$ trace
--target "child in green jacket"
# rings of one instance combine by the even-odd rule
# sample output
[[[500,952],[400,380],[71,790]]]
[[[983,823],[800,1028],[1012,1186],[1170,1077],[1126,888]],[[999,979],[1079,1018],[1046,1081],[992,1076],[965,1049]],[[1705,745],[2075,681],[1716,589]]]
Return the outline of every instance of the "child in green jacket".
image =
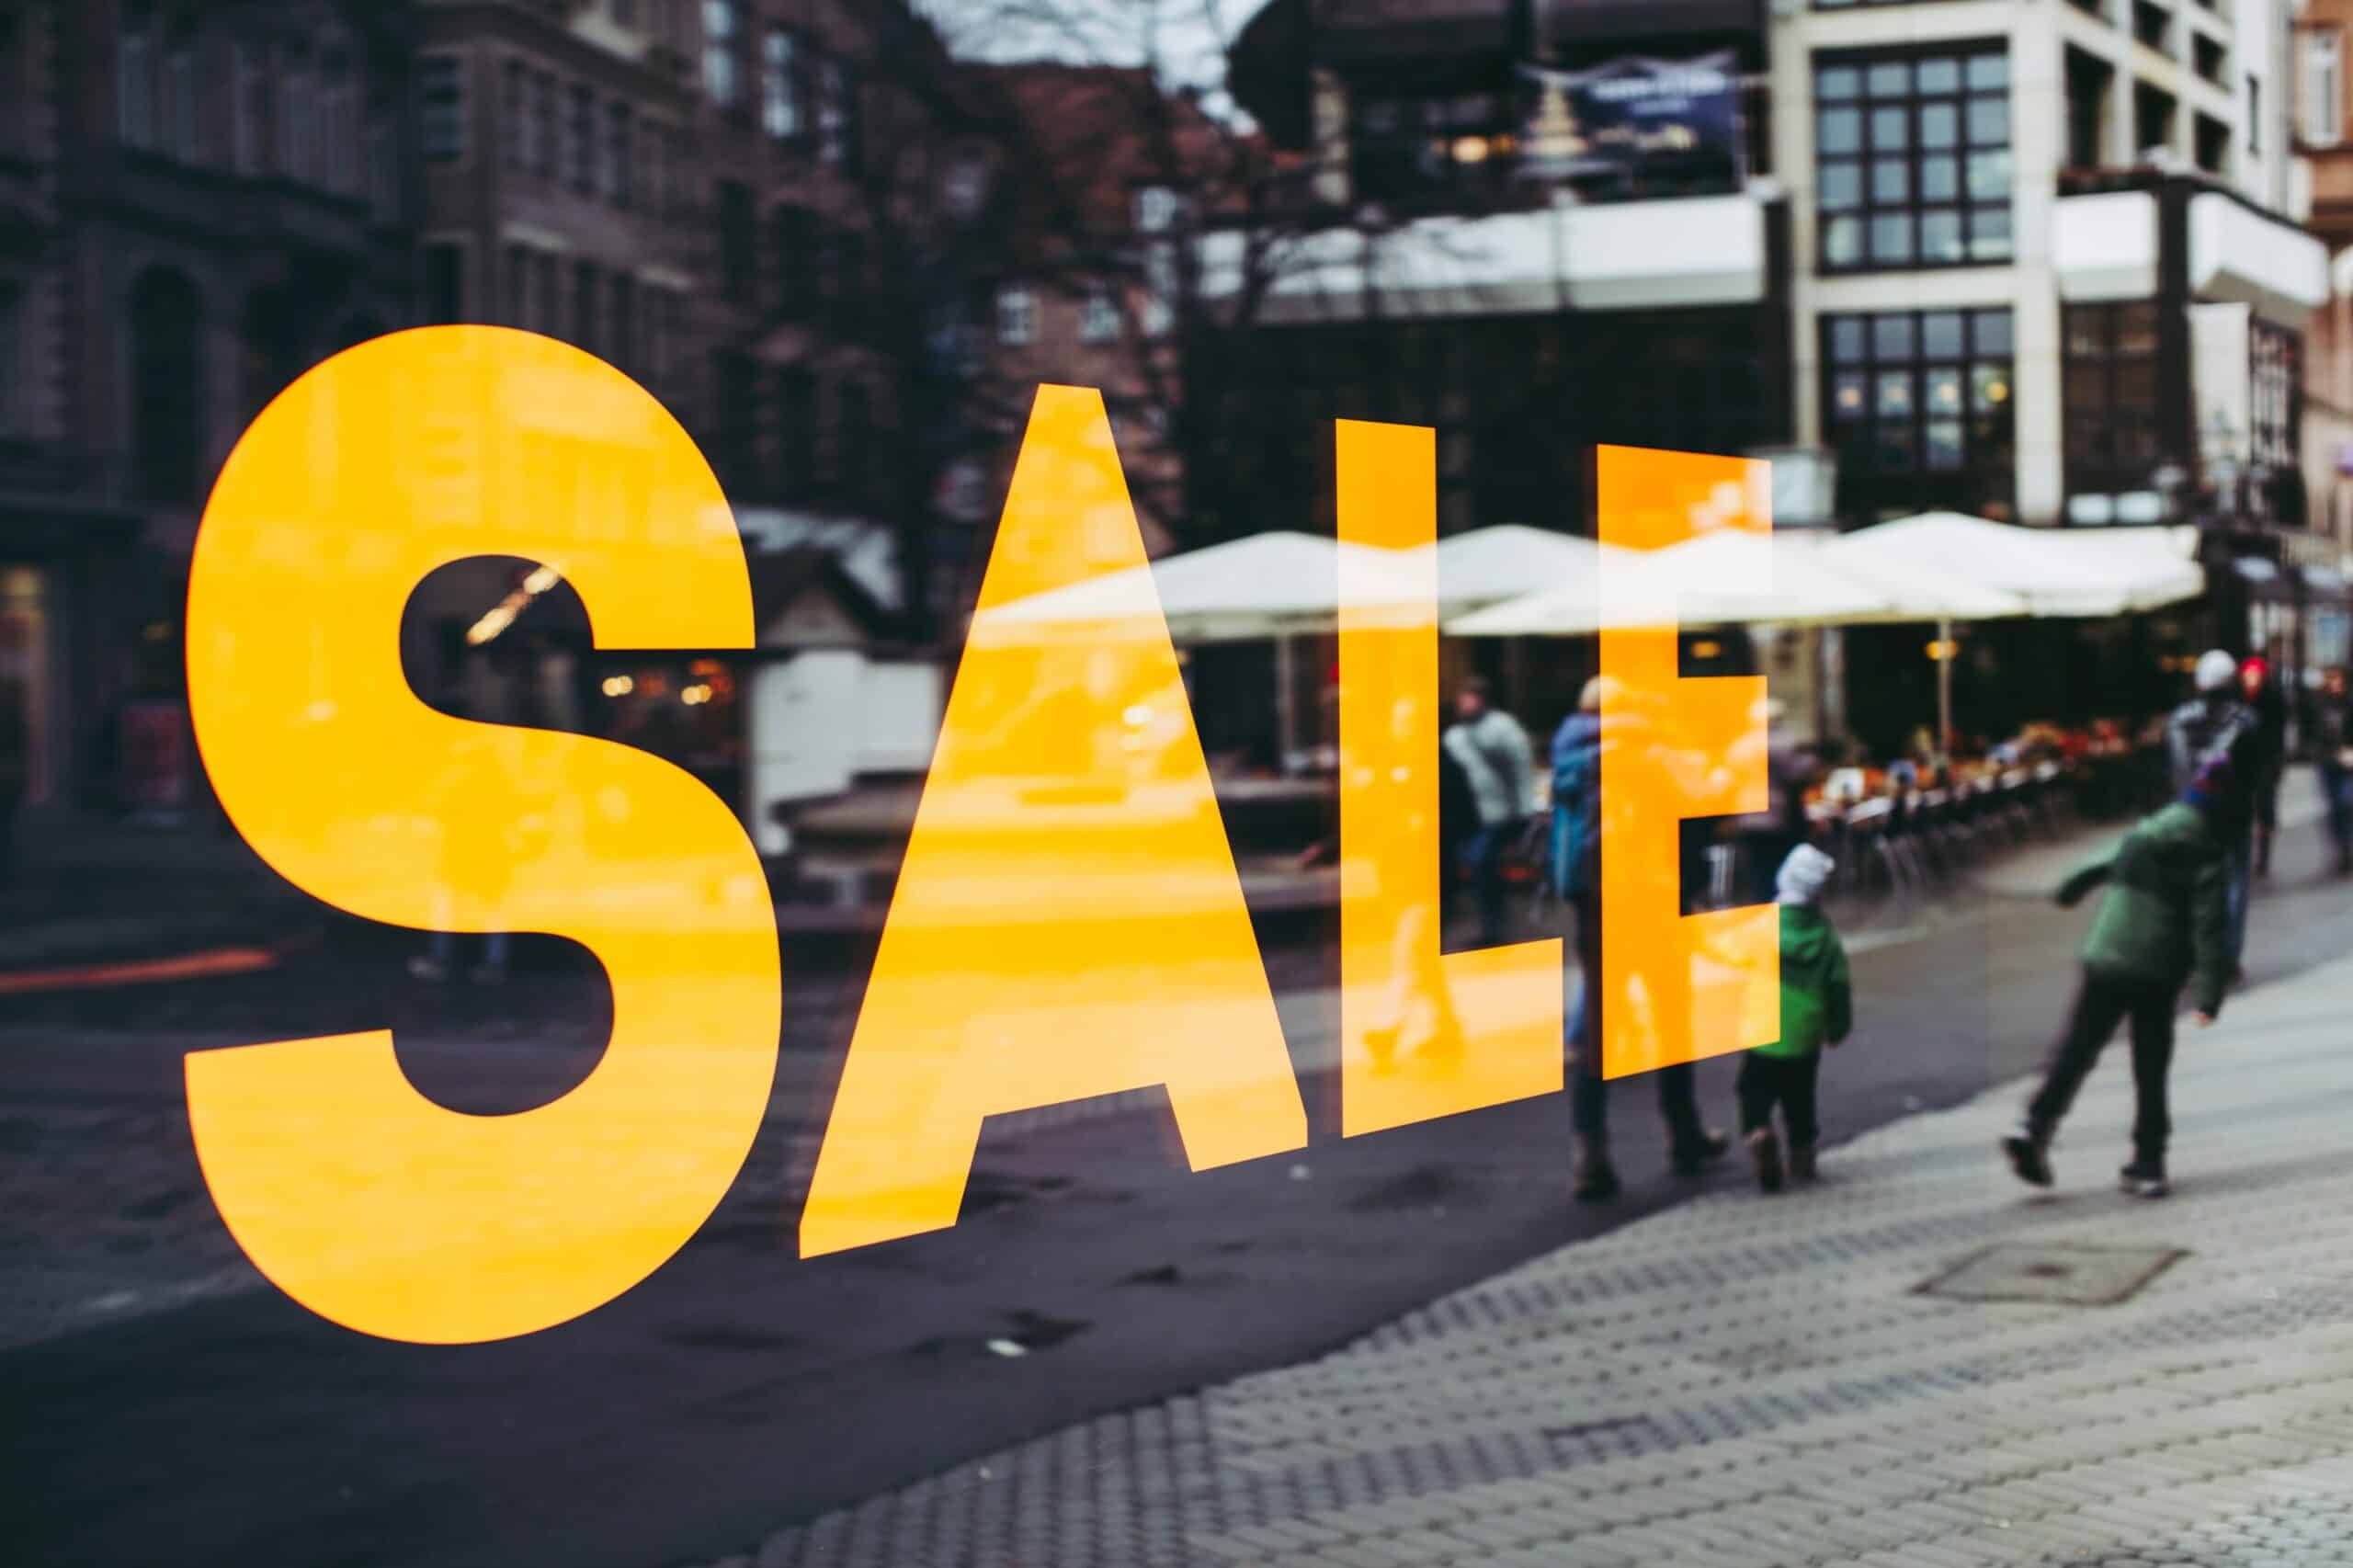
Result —
[[[2220,1011],[2230,977],[2227,846],[2217,819],[2226,817],[2237,780],[2235,757],[2224,748],[2205,758],[2181,799],[2140,821],[2111,851],[2076,869],[2059,889],[2059,903],[2070,905],[2104,882],[2108,889],[2080,951],[2083,976],[2074,1012],[2019,1131],[2003,1142],[2004,1151],[2020,1179],[2040,1187],[2052,1185],[2048,1149],[2058,1125],[2120,1021],[2130,1019],[2137,1110],[2133,1131],[2134,1159],[2119,1173],[2124,1192],[2153,1199],[2169,1192],[2164,1156],[2170,1129],[2167,1088],[2177,1005],[2185,983],[2191,983],[2198,1023],[2207,1026]]]
[[[1789,1137],[1788,1171],[1802,1182],[1814,1178],[1817,1143],[1816,1087],[1821,1050],[1843,1042],[1851,1028],[1851,993],[1847,953],[1819,900],[1836,862],[1820,849],[1802,843],[1782,862],[1776,883],[1779,917],[1780,1036],[1776,1042],[1753,1049],[1745,1054],[1736,1084],[1743,1128],[1763,1191],[1779,1192],[1784,1180],[1783,1154],[1771,1120],[1778,1106]]]

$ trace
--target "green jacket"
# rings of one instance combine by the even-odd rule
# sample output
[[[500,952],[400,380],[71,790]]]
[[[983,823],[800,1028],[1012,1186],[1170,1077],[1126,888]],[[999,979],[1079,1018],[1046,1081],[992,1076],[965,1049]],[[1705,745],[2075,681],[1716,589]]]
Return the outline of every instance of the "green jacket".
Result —
[[[1818,905],[1779,905],[1780,1037],[1776,1042],[1754,1048],[1761,1055],[1787,1059],[1816,1055],[1825,1041],[1835,1044],[1846,1039],[1851,1028],[1851,994],[1847,959],[1833,925]]]
[[[2058,903],[2070,906],[2103,882],[2109,885],[2079,953],[2086,970],[2107,977],[2174,985],[2194,979],[2194,1000],[2200,1012],[2219,1014],[2232,967],[2227,949],[2227,874],[2223,846],[2201,811],[2178,801],[2143,818],[2105,854],[2082,865],[2068,876],[2058,891]]]

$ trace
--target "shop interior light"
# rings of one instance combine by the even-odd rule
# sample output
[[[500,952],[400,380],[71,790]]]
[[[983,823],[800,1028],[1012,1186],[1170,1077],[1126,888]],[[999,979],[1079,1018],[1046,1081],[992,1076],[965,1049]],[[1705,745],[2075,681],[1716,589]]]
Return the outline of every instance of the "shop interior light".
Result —
[[[710,701],[712,695],[712,687],[708,684],[699,682],[686,687],[680,692],[680,700],[687,706],[699,706]]]
[[[617,675],[606,678],[602,683],[602,692],[608,698],[620,698],[629,695],[634,688],[634,680],[629,675]]]

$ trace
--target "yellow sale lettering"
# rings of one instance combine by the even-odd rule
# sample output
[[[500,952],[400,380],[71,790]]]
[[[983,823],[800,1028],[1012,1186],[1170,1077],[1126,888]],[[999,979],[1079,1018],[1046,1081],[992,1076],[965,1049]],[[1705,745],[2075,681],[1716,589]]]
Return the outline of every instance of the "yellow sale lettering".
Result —
[[[529,333],[460,325],[393,334],[327,359],[275,399],[237,443],[208,503],[190,570],[187,670],[200,756],[231,822],[280,875],[338,909],[418,930],[560,934],[596,954],[612,986],[611,1040],[585,1080],[543,1107],[503,1117],[447,1110],[406,1082],[387,1029],[190,1053],[185,1063],[191,1125],[203,1175],[230,1232],[266,1276],[314,1312],[369,1335],[431,1344],[495,1340],[556,1325],[621,1295],[680,1249],[734,1183],[768,1106],[783,1019],[776,924],[759,859],[731,810],[697,779],[641,750],[590,737],[469,722],[428,708],[408,689],[398,645],[406,598],[430,572],[470,556],[519,556],[558,572],[579,591],[599,649],[749,649],[755,640],[748,570],[726,498],[694,442],[650,394],[594,357]],[[799,1229],[805,1257],[951,1226],[984,1118],[1123,1090],[1165,1086],[1188,1162],[1199,1169],[1303,1146],[1307,1119],[1099,393],[1047,385],[1034,406]],[[1441,955],[1438,922],[1436,577],[1430,431],[1345,422],[1338,429],[1342,539],[1407,564],[1379,588],[1341,581],[1342,1125],[1350,1136],[1557,1090],[1562,1085],[1560,943]],[[1604,820],[1605,896],[1635,946],[1604,950],[1611,1075],[1694,1056],[1688,986],[1659,978],[1704,955],[1745,968],[1739,1043],[1757,1035],[1769,910],[1685,919],[1655,886],[1674,877],[1675,818],[1755,805],[1762,740],[1735,691],[1677,688],[1670,628],[1601,642],[1620,705],[1651,703],[1711,782],[1703,795],[1654,797],[1640,821]],[[1722,491],[1728,460],[1604,451],[1603,535],[1628,486]]]

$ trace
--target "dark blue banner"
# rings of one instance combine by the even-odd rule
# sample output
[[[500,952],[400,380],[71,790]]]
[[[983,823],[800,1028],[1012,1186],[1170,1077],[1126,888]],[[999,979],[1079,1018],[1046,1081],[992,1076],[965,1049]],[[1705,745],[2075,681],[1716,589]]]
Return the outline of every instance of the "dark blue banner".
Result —
[[[1624,57],[1580,73],[1522,66],[1529,91],[1521,142],[1520,171],[1525,177],[1561,179],[1614,176],[1673,178],[1714,177],[1736,183],[1742,173],[1737,63],[1733,51],[1724,51],[1684,62]]]

